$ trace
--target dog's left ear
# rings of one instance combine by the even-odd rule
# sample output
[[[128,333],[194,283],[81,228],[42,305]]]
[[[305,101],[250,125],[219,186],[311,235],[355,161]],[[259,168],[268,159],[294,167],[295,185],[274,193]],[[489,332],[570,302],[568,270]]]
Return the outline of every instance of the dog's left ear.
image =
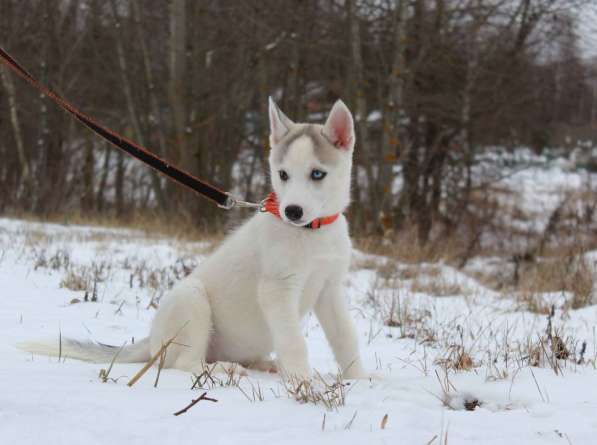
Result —
[[[323,131],[324,134],[333,145],[340,149],[349,151],[354,148],[355,138],[354,124],[353,117],[350,111],[343,101],[337,100],[332,109],[324,126]]]

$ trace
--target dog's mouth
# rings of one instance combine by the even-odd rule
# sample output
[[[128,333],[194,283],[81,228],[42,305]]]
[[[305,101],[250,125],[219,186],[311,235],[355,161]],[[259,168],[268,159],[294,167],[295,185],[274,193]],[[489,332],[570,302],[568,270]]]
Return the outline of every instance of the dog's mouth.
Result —
[[[302,218],[298,220],[291,220],[285,216],[282,216],[282,220],[286,223],[292,226],[302,228],[309,226],[316,218]]]
[[[302,221],[288,221],[294,226],[299,227],[303,227],[309,224],[310,221],[304,221],[300,220]]]
[[[302,227],[307,225],[311,222],[303,219],[299,220],[293,221],[287,218],[284,218],[285,222],[296,227]]]

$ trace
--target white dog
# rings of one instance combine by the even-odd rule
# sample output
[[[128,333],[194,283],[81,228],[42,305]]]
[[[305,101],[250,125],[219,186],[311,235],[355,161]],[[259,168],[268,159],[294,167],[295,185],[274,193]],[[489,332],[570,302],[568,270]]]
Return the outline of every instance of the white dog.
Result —
[[[125,347],[117,359],[121,362],[144,362],[158,352],[164,343],[176,336],[175,341],[167,350],[165,366],[200,373],[205,363],[218,363],[219,370],[225,370],[234,363],[253,369],[275,371],[275,363],[270,360],[271,351],[275,352],[278,368],[288,375],[307,379],[311,375],[306,342],[301,332],[301,320],[312,309],[318,318],[345,378],[367,378],[360,359],[358,341],[343,292],[343,282],[348,274],[351,251],[347,222],[342,213],[349,205],[352,161],[355,138],[352,114],[342,101],[335,102],[325,125],[293,123],[270,98],[269,109],[271,150],[269,160],[273,191],[266,205],[267,211],[258,212],[231,235],[185,279],[175,286],[161,303],[152,324],[149,338]],[[116,352],[112,347],[63,339],[61,355],[91,361],[110,361]],[[26,343],[22,348],[34,353],[56,355],[58,346],[39,343]]]

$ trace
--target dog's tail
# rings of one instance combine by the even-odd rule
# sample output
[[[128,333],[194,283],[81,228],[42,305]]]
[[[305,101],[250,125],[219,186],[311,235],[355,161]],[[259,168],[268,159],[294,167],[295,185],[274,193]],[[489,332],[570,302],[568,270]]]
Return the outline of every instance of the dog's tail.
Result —
[[[33,354],[44,355],[54,357],[66,357],[89,362],[100,363],[109,363],[116,357],[115,362],[126,363],[145,362],[150,359],[149,339],[145,338],[133,344],[127,345],[123,347],[107,345],[88,341],[81,341],[70,339],[61,338],[60,340],[48,341],[38,341],[24,342],[17,344],[18,348]]]

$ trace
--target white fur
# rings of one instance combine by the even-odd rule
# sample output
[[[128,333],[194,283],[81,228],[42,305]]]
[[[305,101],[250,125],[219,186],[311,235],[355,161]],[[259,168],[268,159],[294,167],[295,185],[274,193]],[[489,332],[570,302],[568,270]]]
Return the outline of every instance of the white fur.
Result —
[[[358,341],[343,292],[343,283],[349,269],[351,246],[346,219],[342,214],[336,222],[316,230],[297,227],[268,213],[257,213],[232,234],[184,280],[177,284],[161,303],[151,327],[146,357],[155,354],[165,342],[176,335],[176,344],[169,347],[166,357],[166,366],[191,371],[200,371],[205,362],[218,362],[224,370],[231,362],[262,370],[273,369],[269,354],[275,351],[278,367],[289,375],[307,378],[311,375],[306,342],[301,332],[301,321],[308,312],[315,311],[345,378],[366,378],[359,355]],[[352,117],[348,111],[351,146],[332,148],[342,152],[335,165],[323,165],[315,158],[309,138],[297,138],[279,165],[269,158],[273,187],[279,197],[281,213],[287,204],[303,205],[306,220],[342,212],[349,203],[350,176],[354,141]],[[270,102],[272,151],[294,124]],[[313,168],[325,169],[328,174],[321,183],[314,183],[308,176]],[[89,360],[93,354],[72,352],[66,343],[62,354]],[[282,168],[286,169],[291,179],[285,183],[280,182],[278,171]],[[135,356],[128,356],[126,347],[120,359],[125,361],[139,358],[138,347]],[[338,108],[346,116],[347,109],[343,104]],[[328,121],[340,118],[332,114]],[[28,349],[43,350],[29,345]]]

